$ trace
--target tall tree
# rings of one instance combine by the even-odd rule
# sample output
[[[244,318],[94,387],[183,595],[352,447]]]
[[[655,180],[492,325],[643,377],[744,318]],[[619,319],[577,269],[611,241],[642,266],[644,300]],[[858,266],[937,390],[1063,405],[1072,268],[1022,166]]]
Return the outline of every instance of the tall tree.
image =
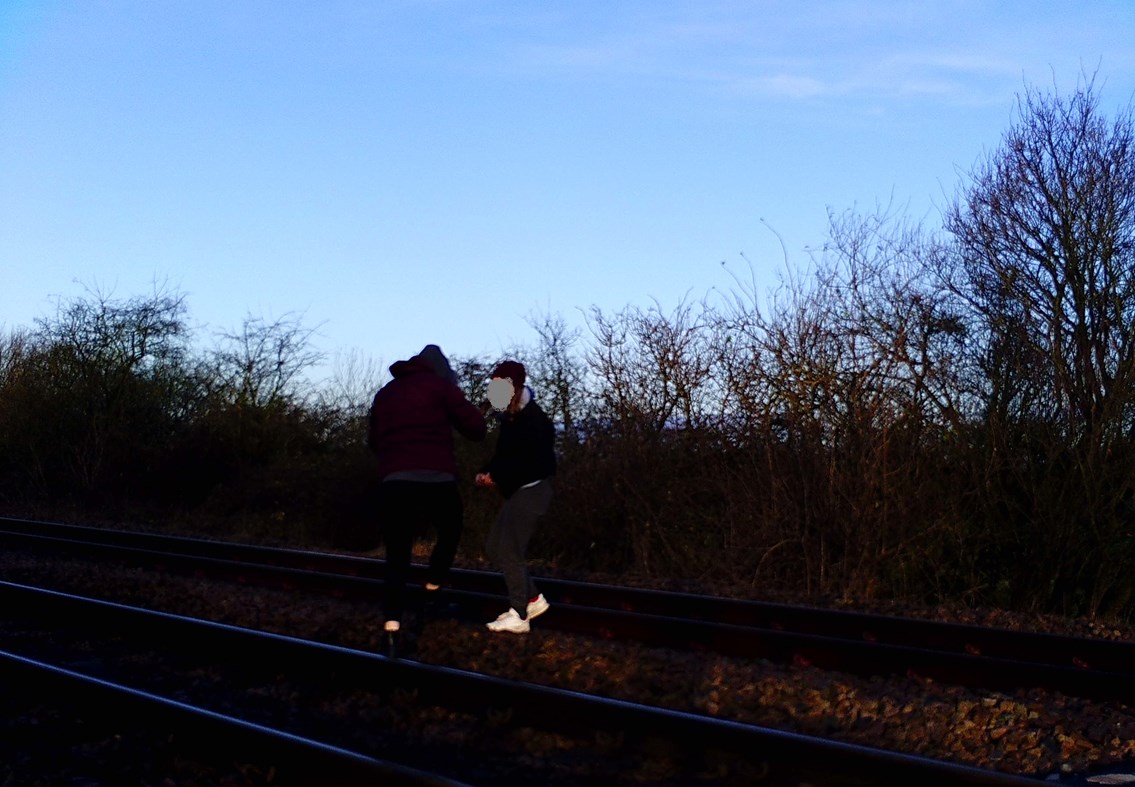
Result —
[[[970,305],[977,342],[976,362],[982,369],[985,426],[989,441],[988,477],[1000,487],[1001,515],[1017,537],[1013,549],[1026,548],[1021,558],[1048,561],[1054,575],[1054,594],[1068,596],[1058,587],[1066,580],[1082,591],[1087,574],[1094,574],[1089,604],[1094,610],[1114,580],[1087,566],[1107,562],[1108,550],[1135,548],[1123,525],[1135,481],[1130,471],[1132,433],[1135,428],[1135,138],[1129,106],[1110,121],[1102,115],[1093,79],[1084,79],[1069,97],[1028,89],[1018,102],[1019,116],[998,147],[974,172],[946,213],[946,228],[954,236],[956,254],[945,271],[954,291]]]

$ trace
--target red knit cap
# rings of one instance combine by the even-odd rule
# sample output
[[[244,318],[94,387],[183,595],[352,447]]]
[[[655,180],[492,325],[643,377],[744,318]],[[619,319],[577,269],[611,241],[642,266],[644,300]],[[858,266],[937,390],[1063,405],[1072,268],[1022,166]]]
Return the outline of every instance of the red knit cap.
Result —
[[[517,361],[507,360],[500,363],[492,373],[491,378],[510,378],[515,389],[519,389],[524,385],[526,377],[525,367]]]

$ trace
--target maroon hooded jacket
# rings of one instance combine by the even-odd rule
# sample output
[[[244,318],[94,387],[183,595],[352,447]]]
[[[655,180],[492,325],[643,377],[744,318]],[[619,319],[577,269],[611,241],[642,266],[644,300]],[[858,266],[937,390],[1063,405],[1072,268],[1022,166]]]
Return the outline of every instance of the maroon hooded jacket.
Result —
[[[394,363],[390,368],[393,379],[376,393],[370,413],[368,444],[378,459],[379,478],[384,478],[392,473],[410,471],[437,471],[457,475],[453,433],[454,428],[470,440],[479,441],[486,436],[486,422],[480,410],[468,400],[454,382],[455,378],[439,348],[429,344],[421,353],[407,360]]]

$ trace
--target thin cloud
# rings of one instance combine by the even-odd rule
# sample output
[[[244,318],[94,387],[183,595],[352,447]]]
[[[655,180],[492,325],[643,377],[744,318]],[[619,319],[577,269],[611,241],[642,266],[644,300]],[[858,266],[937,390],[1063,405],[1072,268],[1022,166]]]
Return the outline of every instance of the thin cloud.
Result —
[[[833,93],[833,87],[814,77],[788,74],[774,74],[768,76],[741,78],[734,77],[727,79],[729,92],[741,95],[781,97],[793,99],[805,99]]]
[[[912,100],[931,98],[969,106],[1004,100],[1005,90],[1019,86],[1024,73],[1033,73],[1046,63],[1047,53],[1062,51],[1052,37],[1060,35],[1082,42],[1101,26],[1101,13],[1069,16],[1067,25],[1052,26],[1062,14],[1023,14],[1024,6],[992,7],[966,0],[935,6],[889,3],[866,7],[860,2],[834,2],[785,8],[771,5],[701,4],[696,13],[672,5],[646,11],[636,4],[600,18],[567,15],[556,28],[541,28],[540,43],[515,50],[517,65],[532,77],[554,72],[559,77],[596,79],[629,77],[688,84],[741,100],[759,98],[813,101],[817,99]]]

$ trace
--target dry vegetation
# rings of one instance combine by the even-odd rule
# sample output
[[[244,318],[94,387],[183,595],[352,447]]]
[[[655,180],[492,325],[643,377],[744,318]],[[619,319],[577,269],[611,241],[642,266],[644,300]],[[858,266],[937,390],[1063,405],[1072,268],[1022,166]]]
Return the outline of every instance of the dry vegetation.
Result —
[[[765,302],[744,278],[696,303],[587,313],[587,332],[572,330],[558,314],[533,316],[534,343],[514,350],[528,365],[538,399],[564,427],[556,499],[532,553],[558,573],[593,573],[672,586],[726,586],[739,594],[931,601],[1127,620],[1135,607],[1135,496],[1135,143],[1129,110],[1107,120],[1089,79],[1070,97],[1027,91],[1003,143],[967,176],[933,234],[888,212],[833,214],[829,243]],[[371,502],[375,481],[363,441],[363,418],[379,376],[355,360],[324,390],[303,388],[303,372],[316,358],[299,318],[251,320],[202,351],[189,333],[185,298],[160,289],[148,296],[116,301],[93,292],[29,328],[0,337],[0,499],[9,509],[135,523],[163,522],[207,532],[319,546],[369,547],[378,542]],[[497,501],[468,485],[464,560],[475,560]],[[469,396],[479,399],[492,358],[455,358]],[[489,447],[462,445],[461,458],[470,475]]]

